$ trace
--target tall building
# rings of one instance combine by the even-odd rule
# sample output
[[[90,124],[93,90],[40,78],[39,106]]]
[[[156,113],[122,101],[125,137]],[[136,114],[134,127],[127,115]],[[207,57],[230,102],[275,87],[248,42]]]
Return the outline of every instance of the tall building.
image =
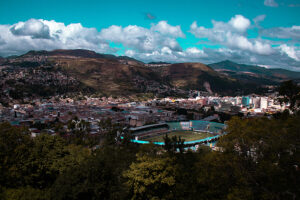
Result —
[[[246,96],[243,96],[242,99],[242,105],[245,106],[249,106],[250,104],[250,97]]]
[[[265,97],[261,97],[260,102],[260,108],[263,109],[267,109],[268,105],[268,99]]]
[[[253,97],[252,103],[254,108],[260,108],[260,99],[262,98],[258,97]]]

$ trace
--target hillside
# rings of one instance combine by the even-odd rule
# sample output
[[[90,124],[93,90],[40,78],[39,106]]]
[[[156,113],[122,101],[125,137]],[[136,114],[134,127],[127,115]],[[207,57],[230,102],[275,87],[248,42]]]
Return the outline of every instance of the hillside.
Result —
[[[228,94],[236,92],[241,85],[236,80],[228,78],[218,73],[208,66],[201,63],[178,63],[176,64],[172,64],[162,69],[162,76],[169,80],[172,85],[178,88],[188,90],[192,89],[193,90],[205,90],[211,93],[215,93],[215,92],[223,94]]]
[[[249,65],[239,64],[233,62],[228,60],[217,63],[212,64],[208,65],[215,70],[227,76],[234,78],[243,82],[257,83],[260,84],[277,84],[282,81],[294,79],[299,79],[300,77],[300,72],[296,72],[283,69],[269,69],[262,67]]]
[[[164,82],[161,78],[158,73],[152,71],[152,69],[145,66],[144,63],[128,57],[122,56],[119,57],[105,54],[99,54],[92,51],[84,50],[56,50],[52,51],[31,51],[15,58],[9,59],[3,64],[5,67],[5,74],[10,73],[13,80],[5,80],[1,85],[12,87],[8,83],[12,82],[20,88],[19,85],[22,85],[21,89],[30,87],[32,81],[30,80],[39,79],[39,76],[44,76],[51,83],[46,83],[40,81],[41,88],[45,85],[53,85],[55,81],[56,86],[59,81],[63,82],[63,80],[57,80],[56,77],[68,77],[73,79],[76,84],[82,86],[78,88],[78,92],[87,92],[91,94],[95,94],[101,96],[124,96],[148,93],[154,93],[160,95],[171,95],[172,91],[168,83]],[[31,73],[32,69],[36,69],[39,73],[32,77]],[[53,79],[53,73],[58,74]],[[47,73],[40,71],[44,71],[44,69],[47,69]],[[22,73],[22,77],[20,79],[20,73]],[[26,76],[31,78],[26,80]],[[70,88],[70,87],[66,85],[62,86]],[[54,93],[59,93],[56,89]]]
[[[212,94],[217,93],[223,95],[232,95],[256,92],[260,85],[248,82],[244,83],[234,76],[229,76],[221,71],[221,74],[213,69],[216,65],[208,66],[201,63],[151,64],[145,64],[142,62],[126,56],[117,56],[106,54],[101,54],[91,51],[78,49],[74,50],[32,51],[20,56],[11,58],[6,58],[1,65],[3,69],[1,73],[2,79],[1,85],[2,91],[13,94],[17,97],[47,95],[49,90],[49,95],[72,93],[79,92],[93,94],[100,96],[122,96],[139,95],[174,96],[187,96],[189,90],[205,90]],[[237,73],[237,65],[230,70]]]

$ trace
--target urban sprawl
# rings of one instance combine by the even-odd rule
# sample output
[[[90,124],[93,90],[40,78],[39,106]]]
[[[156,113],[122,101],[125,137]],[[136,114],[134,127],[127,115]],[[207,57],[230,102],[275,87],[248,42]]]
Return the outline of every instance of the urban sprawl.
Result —
[[[118,123],[130,127],[139,127],[151,124],[155,124],[173,121],[178,121],[199,120],[226,123],[226,116],[241,115],[245,117],[256,117],[269,115],[287,109],[289,104],[280,104],[276,99],[276,94],[265,96],[244,96],[230,97],[202,96],[200,92],[196,92],[196,98],[181,99],[171,98],[153,99],[140,102],[130,102],[125,98],[96,98],[84,97],[83,100],[75,100],[71,98],[65,98],[58,96],[47,99],[38,99],[34,100],[29,104],[11,104],[7,107],[0,105],[0,121],[6,121],[15,126],[28,126],[32,136],[34,137],[39,134],[45,132],[49,134],[58,134],[54,126],[40,126],[59,121],[65,125],[61,128],[67,133],[69,132],[67,122],[76,118],[89,123],[90,127],[89,134],[101,134],[100,121],[110,118],[113,123]]]

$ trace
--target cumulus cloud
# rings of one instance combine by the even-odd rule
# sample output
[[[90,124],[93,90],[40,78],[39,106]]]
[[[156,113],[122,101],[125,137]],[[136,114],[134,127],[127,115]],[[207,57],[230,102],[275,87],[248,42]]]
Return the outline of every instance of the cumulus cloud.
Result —
[[[79,48],[93,50],[99,52],[106,52],[111,53],[116,51],[116,49],[110,47],[108,42],[99,37],[99,32],[94,28],[87,28],[83,27],[80,23],[75,23],[67,25],[63,23],[59,23],[52,20],[50,21],[39,19],[31,19],[24,22],[19,22],[15,24],[11,25],[0,25],[0,37],[5,42],[0,44],[0,52],[1,56],[16,55],[24,53],[30,50],[42,50],[65,49],[77,49]]]
[[[284,53],[287,55],[291,58],[295,60],[296,61],[300,61],[300,50],[295,50],[295,47],[289,46],[288,46],[285,44],[281,45],[278,47],[282,50],[280,51]]]
[[[191,47],[186,49],[187,50],[179,51],[172,51],[170,48],[166,47],[161,47],[163,48],[150,52],[140,52],[132,50],[129,50],[125,51],[125,55],[136,58],[137,59],[142,60],[146,62],[155,61],[178,62],[196,62],[207,60],[208,56],[204,51],[195,47]]]
[[[250,20],[241,15],[236,15],[235,17],[231,18],[231,20],[229,22],[230,25],[235,29],[241,32],[245,32],[248,28],[250,25]]]
[[[202,26],[198,27],[197,22],[193,22],[190,28],[190,32],[199,38],[207,38],[213,42],[226,46],[232,49],[238,49],[246,51],[249,51],[253,53],[265,55],[270,55],[273,51],[270,45],[261,41],[254,39],[251,40],[247,38],[245,33],[250,26],[251,25],[250,20],[241,15],[236,15],[231,18],[229,22],[226,23],[212,20],[213,28],[206,28]]]
[[[120,43],[127,47],[137,49],[138,51],[145,52],[153,51],[165,46],[175,51],[181,51],[181,48],[179,44],[176,40],[176,38],[185,36],[181,30],[180,26],[173,26],[169,25],[166,21],[161,21],[156,24],[152,24],[150,29],[145,28],[134,25],[130,25],[126,27],[119,26],[113,25],[100,31],[100,37],[106,40],[112,41],[113,42]]]
[[[270,7],[278,7],[278,3],[276,2],[274,1],[276,0],[264,0],[264,5]]]
[[[168,55],[170,57],[176,52],[183,51],[176,39],[185,37],[179,25],[173,26],[167,23],[167,21],[161,21],[155,24],[153,23],[150,28],[146,28],[134,25],[130,25],[125,27],[114,25],[107,28],[104,28],[99,31],[94,28],[88,28],[84,27],[79,23],[72,23],[67,25],[53,20],[31,19],[24,22],[19,22],[12,25],[0,25],[0,56],[18,55],[26,52],[30,50],[42,50],[65,49],[86,49],[93,50],[100,53],[114,53],[119,50],[108,46],[110,42],[121,44],[125,47],[126,54],[132,56],[139,54],[144,54],[149,56]]]
[[[176,38],[185,36],[179,26],[174,26],[170,25],[165,21],[161,21],[156,24],[152,24],[150,29],[134,25],[131,25],[124,27],[113,25],[107,28],[102,29],[100,32],[93,28],[88,28],[84,27],[79,23],[72,23],[68,25],[52,20],[51,21],[40,19],[31,19],[24,22],[19,22],[12,25],[0,25],[0,54],[4,56],[24,53],[29,50],[37,50],[68,49],[75,49],[79,48],[92,50],[105,53],[113,53],[118,50],[109,46],[109,42],[113,42],[122,44],[126,47],[135,49],[142,52],[154,51],[163,47],[167,47],[173,51],[180,51],[182,50]]]
[[[33,19],[31,19],[25,22],[20,22],[14,25],[10,28],[10,30],[14,35],[19,36],[30,36],[33,38],[40,38],[49,39],[50,37],[49,31],[49,27],[39,20]]]
[[[160,32],[161,34],[168,35],[175,37],[185,37],[184,33],[181,31],[181,27],[179,25],[175,26],[170,25],[166,22],[168,21],[161,21],[157,24],[152,24],[151,30]]]
[[[253,19],[256,26],[251,25],[251,21],[240,15],[236,15],[227,22],[218,21],[212,20],[212,28],[207,28],[203,26],[199,26],[196,21],[191,24],[190,31],[195,37],[202,39],[208,39],[211,44],[221,46],[219,49],[212,49],[204,48],[203,51],[208,57],[201,57],[201,61],[206,63],[215,62],[227,59],[246,64],[265,65],[275,68],[285,68],[300,71],[300,50],[296,48],[300,37],[300,27],[298,26],[286,27],[288,28],[281,27],[277,27],[266,29],[258,26],[257,24],[265,19],[265,15],[260,15]],[[247,30],[258,28],[258,37],[254,38],[249,38],[247,34]],[[283,44],[284,41],[273,40],[272,38],[278,38],[289,39],[288,44]],[[263,36],[272,37],[269,39],[262,39]]]

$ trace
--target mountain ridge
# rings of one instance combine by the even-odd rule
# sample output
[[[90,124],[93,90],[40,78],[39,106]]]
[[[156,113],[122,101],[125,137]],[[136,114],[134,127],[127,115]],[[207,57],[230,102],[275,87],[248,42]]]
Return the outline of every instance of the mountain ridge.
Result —
[[[241,78],[241,74],[236,73],[238,76],[229,75],[223,72],[216,71],[211,65],[206,65],[202,63],[194,63],[192,62],[156,65],[152,66],[132,58],[125,56],[116,56],[108,54],[100,54],[93,51],[78,49],[73,50],[34,51],[33,50],[15,58],[5,59],[3,66],[13,69],[39,69],[48,71],[52,73],[59,73],[63,76],[72,78],[77,85],[80,85],[83,91],[93,92],[95,94],[108,96],[112,95],[117,96],[124,96],[142,94],[149,94],[161,96],[187,96],[190,90],[205,90],[212,94],[231,95],[250,93],[258,91],[261,85],[257,84],[257,80],[245,81]],[[260,80],[264,80],[266,84],[275,83],[269,80],[265,81],[261,76],[256,78]],[[63,88],[58,91],[70,91]],[[76,88],[73,86],[71,91],[74,92]],[[242,74],[244,76],[249,79],[249,75]],[[21,84],[27,80],[23,80],[17,84]],[[61,81],[56,79],[55,84]],[[47,76],[47,71],[42,76]],[[77,91],[81,91],[79,87]]]
[[[282,81],[293,79],[299,79],[300,77],[300,72],[297,72],[279,68],[269,69],[263,67],[252,65],[240,64],[233,62],[229,60],[225,60],[217,63],[209,64],[209,66],[213,68],[215,70],[223,74],[237,79],[245,82],[258,81],[264,84],[274,84],[278,83]]]

